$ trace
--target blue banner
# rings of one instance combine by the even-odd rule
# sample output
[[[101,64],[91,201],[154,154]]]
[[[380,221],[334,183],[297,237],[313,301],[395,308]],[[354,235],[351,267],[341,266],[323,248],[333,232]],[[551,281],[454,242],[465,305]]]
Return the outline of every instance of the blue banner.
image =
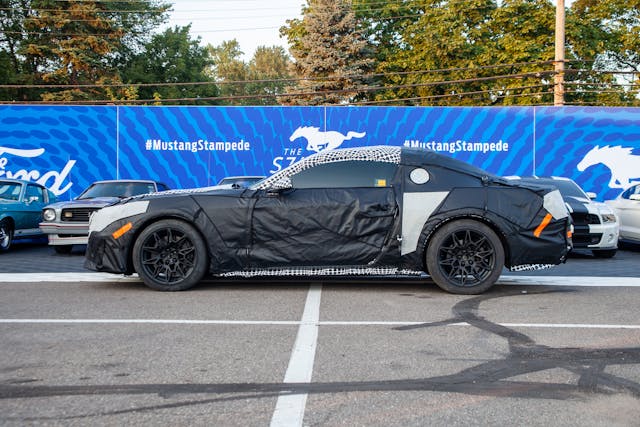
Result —
[[[236,175],[269,175],[308,155],[324,150],[365,145],[389,145],[423,147],[470,163],[499,175],[565,176],[573,179],[587,191],[596,192],[600,200],[613,198],[632,183],[640,181],[640,108],[474,107],[231,107],[97,106],[85,107],[6,105],[0,107],[0,176],[22,178],[43,183],[64,199],[75,197],[93,181],[104,179],[154,179],[164,182],[172,188],[189,188],[215,185],[222,177]]]

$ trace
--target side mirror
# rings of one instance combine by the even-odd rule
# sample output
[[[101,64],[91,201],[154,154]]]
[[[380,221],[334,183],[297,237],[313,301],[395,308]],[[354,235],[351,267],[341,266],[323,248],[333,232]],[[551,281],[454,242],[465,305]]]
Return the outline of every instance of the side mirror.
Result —
[[[593,200],[597,198],[597,194],[593,192],[586,192],[587,195],[589,199]]]
[[[273,183],[271,187],[269,188],[269,192],[280,192],[283,190],[287,190],[293,188],[293,186],[290,178],[288,177],[284,177],[279,180]]]
[[[636,201],[640,201],[640,194],[633,194],[631,195],[630,195],[629,199],[632,200]]]
[[[27,204],[32,204],[30,203],[37,202],[39,200],[38,196],[31,196],[27,198]]]

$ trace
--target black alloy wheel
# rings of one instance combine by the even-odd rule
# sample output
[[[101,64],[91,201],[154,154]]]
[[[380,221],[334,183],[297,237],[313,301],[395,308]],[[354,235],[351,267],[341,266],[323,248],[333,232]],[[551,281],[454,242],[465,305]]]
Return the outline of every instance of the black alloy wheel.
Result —
[[[485,291],[495,284],[501,273],[504,263],[504,251],[502,243],[494,231],[485,224],[472,220],[458,220],[445,225],[437,231],[430,240],[426,253],[426,260],[427,268],[434,282],[445,291],[458,294],[478,294]]]
[[[189,289],[199,283],[207,271],[208,267],[208,256],[204,241],[196,229],[186,222],[175,220],[161,220],[144,229],[135,242],[133,250],[133,264],[136,271],[147,286],[155,290],[168,291],[177,291]]]

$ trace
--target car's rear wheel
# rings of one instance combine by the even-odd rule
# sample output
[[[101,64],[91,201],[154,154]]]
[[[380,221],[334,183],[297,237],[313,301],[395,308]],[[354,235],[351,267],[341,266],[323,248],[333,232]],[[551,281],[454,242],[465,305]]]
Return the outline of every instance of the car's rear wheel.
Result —
[[[617,249],[612,249],[610,250],[592,250],[594,257],[599,258],[603,258],[605,259],[614,257],[617,251]]]
[[[188,289],[198,284],[208,270],[208,257],[205,243],[198,231],[192,226],[185,222],[176,220],[161,220],[145,228],[138,237],[134,244],[132,257],[134,268],[146,285],[153,289],[164,291],[178,291]]]
[[[437,230],[429,242],[426,253],[427,270],[436,284],[445,291],[458,294],[480,294],[494,285],[500,275],[504,264],[504,249],[499,238],[493,230],[485,224],[472,220],[458,220],[447,224]]]
[[[7,251],[10,247],[13,241],[14,231],[13,227],[8,220],[2,220],[0,223],[0,251]]]

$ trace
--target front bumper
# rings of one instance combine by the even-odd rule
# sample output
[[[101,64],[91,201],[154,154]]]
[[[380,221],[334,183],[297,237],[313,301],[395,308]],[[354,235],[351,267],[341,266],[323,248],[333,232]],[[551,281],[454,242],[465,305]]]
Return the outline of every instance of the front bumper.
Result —
[[[132,236],[126,234],[116,239],[112,235],[114,228],[110,227],[100,232],[94,231],[89,235],[85,256],[84,267],[90,270],[120,274],[133,274],[133,268],[129,260],[130,247],[132,244]]]
[[[575,227],[573,240],[574,244],[574,249],[592,249],[596,250],[600,249],[604,250],[611,249],[616,249],[619,237],[619,228],[617,223],[613,222],[611,223],[597,224],[593,224],[578,226]]]
[[[43,222],[38,225],[41,231],[48,236],[49,241],[49,245],[62,245],[83,244],[87,244],[89,223],[71,223],[69,224],[53,222]]]

